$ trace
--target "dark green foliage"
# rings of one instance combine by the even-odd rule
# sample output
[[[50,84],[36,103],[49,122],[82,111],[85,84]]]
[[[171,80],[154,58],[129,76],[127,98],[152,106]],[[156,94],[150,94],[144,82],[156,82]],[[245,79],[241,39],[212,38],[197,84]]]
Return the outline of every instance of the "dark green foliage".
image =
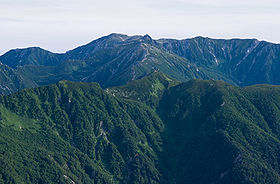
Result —
[[[33,165],[30,170],[36,170],[36,173],[31,173],[32,177],[36,178],[40,178],[39,174],[42,172],[49,176],[47,183],[65,182],[70,178],[76,182],[87,183],[90,179],[92,183],[116,183],[120,182],[131,183],[158,183],[160,175],[156,168],[156,162],[158,159],[155,151],[159,150],[160,137],[158,132],[161,130],[162,122],[152,110],[143,104],[135,104],[129,101],[116,99],[104,93],[102,89],[96,84],[82,84],[62,81],[57,84],[30,90],[23,90],[22,92],[1,98],[2,103],[6,108],[1,111],[2,121],[1,135],[15,137],[17,139],[10,141],[6,138],[2,139],[3,144],[8,144],[6,149],[9,154],[16,153],[15,158],[22,160],[27,154],[31,154],[29,159]],[[22,162],[8,155],[2,159],[5,161],[11,160],[15,163],[13,167],[18,169],[10,172],[8,167],[3,165],[4,176],[10,177],[10,179],[4,178],[5,182],[15,180],[15,183],[26,180],[21,174],[27,174],[26,167],[21,166]],[[42,158],[44,160],[48,158],[48,155],[54,156],[58,156],[59,162],[53,162],[51,158],[45,162],[38,160]],[[14,119],[10,120],[14,116],[26,117],[26,120],[19,122],[14,122]],[[34,121],[33,127],[27,126],[29,121]],[[151,135],[152,131],[157,131],[157,137]],[[26,136],[26,132],[30,135],[23,139],[19,136]],[[37,155],[37,150],[42,150],[42,154]],[[11,133],[4,133],[7,128]],[[70,171],[64,169],[64,164]],[[23,148],[26,148],[25,152],[21,152]],[[32,145],[28,146],[31,141]]]
[[[179,83],[170,77],[158,72],[154,72],[143,79],[131,82],[125,86],[111,88],[104,90],[96,83],[79,83],[64,81],[51,85],[32,89],[26,89],[8,96],[0,96],[0,182],[9,183],[72,183],[121,183],[235,183],[280,183],[280,123],[280,86],[260,85],[242,88],[233,86],[221,81],[214,81],[192,80],[185,83]]]
[[[162,101],[162,107],[160,111],[166,126],[165,139],[172,138],[165,148],[167,153],[164,157],[167,161],[163,164],[170,172],[167,179],[176,178],[174,182],[179,183],[186,183],[187,180],[191,183],[207,183],[211,182],[218,183],[280,183],[278,166],[279,158],[279,141],[269,128],[266,121],[262,118],[263,114],[260,113],[244,93],[242,89],[231,86],[221,82],[209,81],[191,81],[171,88]]]
[[[127,85],[118,87],[114,87],[106,89],[106,92],[110,93],[111,95],[120,97],[128,99],[131,99],[142,102],[150,106],[155,107],[157,106],[165,90],[172,86],[174,86],[179,83],[178,81],[160,72],[156,71],[154,71],[154,72],[139,80],[129,82]]]

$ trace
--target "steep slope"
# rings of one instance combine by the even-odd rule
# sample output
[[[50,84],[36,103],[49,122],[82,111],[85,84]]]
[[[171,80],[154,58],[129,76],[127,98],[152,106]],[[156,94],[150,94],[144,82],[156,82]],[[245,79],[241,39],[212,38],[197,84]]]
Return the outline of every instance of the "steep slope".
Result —
[[[221,81],[212,81],[193,80],[180,84],[175,80],[159,72],[155,72],[138,81],[133,81],[125,86],[111,88],[103,90],[95,83],[78,83],[62,81],[53,85],[32,89],[24,90],[8,96],[0,96],[0,181],[8,183],[19,183],[23,181],[37,183],[68,183],[72,181],[76,183],[249,183],[280,183],[279,159],[280,137],[280,86],[260,85],[242,88],[232,86]]]
[[[170,89],[162,100],[160,105],[159,112],[166,127],[166,131],[163,137],[166,155],[163,156],[164,164],[167,171],[163,176],[171,183],[280,183],[280,171],[278,166],[280,157],[279,152],[279,134],[278,130],[280,125],[276,118],[280,114],[279,103],[280,88],[273,86],[263,86],[259,88],[253,87],[249,87],[244,89],[231,86],[222,82],[210,81],[192,81],[181,84]],[[273,97],[266,97],[267,93],[277,97],[277,98],[271,101]],[[271,103],[274,103],[273,111],[269,111]],[[265,98],[260,98],[260,95]]]
[[[162,39],[157,41],[158,47],[163,48],[170,51],[195,63],[199,66],[204,66],[220,72],[231,78],[239,85],[243,86],[262,83],[280,84],[278,71],[280,66],[280,57],[278,53],[280,52],[280,45],[254,39],[233,39],[229,40],[219,39],[214,39],[199,37],[195,37],[197,38],[182,40]]]
[[[92,56],[99,51],[105,50],[109,49],[109,50],[122,45],[131,44],[137,42],[147,42],[147,39],[144,39],[148,36],[129,36],[122,34],[116,34],[114,33],[107,36],[102,37],[87,44],[74,49],[66,52],[65,57],[67,59],[86,60],[93,58]]]
[[[9,96],[1,97],[2,108],[1,113],[0,149],[1,153],[0,160],[1,164],[0,177],[7,183],[33,182],[54,183],[67,183],[71,180],[78,183],[158,183],[160,175],[158,171],[157,154],[160,150],[161,141],[159,134],[163,126],[161,121],[151,109],[142,104],[117,99],[105,94],[97,84],[82,84],[62,81],[54,85],[23,91]]]
[[[23,74],[22,76],[18,71],[17,71],[5,65],[0,62],[0,94],[9,94],[14,92],[18,90],[19,89],[35,87],[37,86],[35,82],[31,80]]]
[[[238,88],[219,81],[206,81],[192,80],[192,81],[167,88],[160,88],[165,89],[165,93],[156,109],[165,126],[165,131],[161,134],[163,141],[163,151],[160,155],[162,175],[161,183],[280,183],[278,163],[279,163],[279,120],[280,88],[276,86],[261,85],[243,88]],[[146,85],[143,85],[143,80],[133,82],[127,86],[119,87],[119,90],[112,88],[115,95],[121,96],[143,102],[154,107],[154,105],[148,97],[152,94],[147,87],[148,85],[152,90],[154,84],[159,83],[154,81],[152,77],[147,77]],[[139,82],[144,88],[139,88],[139,93],[135,92]],[[155,101],[158,98],[153,96]]]

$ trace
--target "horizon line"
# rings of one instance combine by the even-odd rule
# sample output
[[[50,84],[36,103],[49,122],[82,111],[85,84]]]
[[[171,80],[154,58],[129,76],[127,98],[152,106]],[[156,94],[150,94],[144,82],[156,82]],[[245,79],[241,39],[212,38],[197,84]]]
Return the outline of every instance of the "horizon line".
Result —
[[[151,37],[152,39],[156,41],[161,40],[175,40],[180,41],[185,40],[198,38],[202,38],[216,40],[256,40],[260,42],[265,42],[277,45],[280,44],[280,41],[279,43],[263,39],[259,39],[254,37],[250,38],[242,37],[238,37],[222,38],[212,37],[199,35],[190,37],[183,38],[165,37],[154,38],[148,34],[136,34],[130,35],[123,33],[112,32],[112,33],[105,35],[97,37],[85,43],[78,44],[78,45],[64,51],[53,51],[53,49],[45,48],[42,46],[34,44],[36,45],[34,45],[19,47],[11,48],[1,53],[0,52],[0,56],[1,56],[13,50],[21,50],[33,48],[39,48],[46,51],[50,52],[54,54],[63,54],[67,53],[67,52],[86,45],[91,43],[99,39],[100,39],[113,35],[121,35],[130,37],[139,36],[143,37],[147,35]]]

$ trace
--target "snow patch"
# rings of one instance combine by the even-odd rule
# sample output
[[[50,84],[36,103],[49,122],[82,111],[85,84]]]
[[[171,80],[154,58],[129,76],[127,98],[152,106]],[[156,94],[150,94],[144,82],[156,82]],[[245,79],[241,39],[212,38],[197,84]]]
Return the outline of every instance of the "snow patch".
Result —
[[[253,45],[254,46],[252,46],[249,48],[247,50],[244,57],[243,56],[242,60],[239,61],[236,65],[237,68],[250,54],[259,44],[261,42],[255,41]],[[236,67],[235,71],[237,69]]]
[[[211,51],[208,52],[213,56],[215,62],[218,64],[218,62],[217,58],[213,52]]]

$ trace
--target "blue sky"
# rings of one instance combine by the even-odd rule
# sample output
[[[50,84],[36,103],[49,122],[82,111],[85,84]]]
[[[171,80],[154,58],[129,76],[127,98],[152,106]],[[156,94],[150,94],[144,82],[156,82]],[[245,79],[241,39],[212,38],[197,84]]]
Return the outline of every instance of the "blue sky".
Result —
[[[56,52],[64,52],[77,46],[87,43],[96,38],[112,33],[122,33],[130,35],[141,34],[141,35],[148,34],[154,38],[174,38],[181,39],[198,36],[205,36],[215,38],[254,38],[280,43],[280,0],[167,0],[101,0],[46,0],[42,1],[36,0],[0,0],[0,6],[1,10],[0,15],[0,54],[1,54],[13,48],[19,48],[33,46],[38,46]]]

